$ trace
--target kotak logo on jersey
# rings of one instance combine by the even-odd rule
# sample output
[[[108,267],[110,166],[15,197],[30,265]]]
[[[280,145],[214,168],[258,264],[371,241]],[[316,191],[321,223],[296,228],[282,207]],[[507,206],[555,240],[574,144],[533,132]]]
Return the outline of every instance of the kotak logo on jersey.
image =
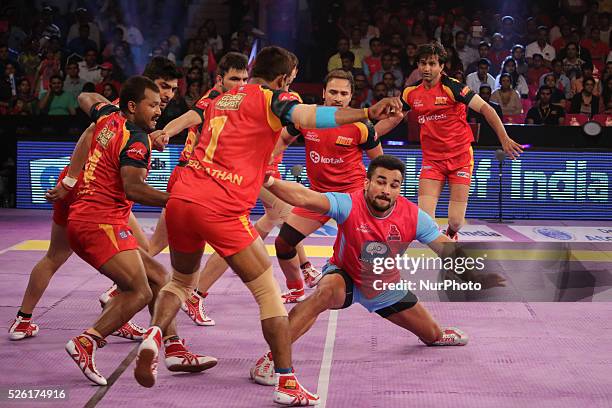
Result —
[[[419,124],[423,124],[428,121],[436,121],[443,120],[447,118],[446,114],[434,114],[432,115],[422,115],[418,116],[418,122]]]
[[[305,139],[314,142],[319,142],[320,140],[315,132],[311,131],[307,131],[305,135],[304,136]]]
[[[340,164],[344,163],[343,159],[341,158],[331,158],[322,156],[318,153],[314,151],[311,151],[309,155],[310,158],[313,163],[317,164],[319,163],[336,165],[334,164]]]
[[[147,148],[146,147],[143,143],[139,142],[134,142],[127,151],[127,156],[135,160],[144,160],[146,156],[147,152]]]

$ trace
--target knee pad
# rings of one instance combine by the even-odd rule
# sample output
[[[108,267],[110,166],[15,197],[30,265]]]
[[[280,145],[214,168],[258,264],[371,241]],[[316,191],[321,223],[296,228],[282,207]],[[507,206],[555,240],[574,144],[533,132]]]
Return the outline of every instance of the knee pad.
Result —
[[[254,280],[245,283],[246,285],[252,293],[259,306],[260,312],[260,320],[276,317],[286,317],[288,314],[282,302],[280,288],[277,281],[273,278],[272,267],[270,267]]]
[[[287,260],[291,259],[297,255],[296,247],[305,237],[303,234],[285,222],[282,226],[278,236],[275,241],[276,254],[278,259]]]
[[[198,279],[198,272],[190,274],[186,274],[180,273],[174,270],[172,274],[172,278],[160,291],[166,291],[172,293],[178,297],[183,303],[190,297]]]

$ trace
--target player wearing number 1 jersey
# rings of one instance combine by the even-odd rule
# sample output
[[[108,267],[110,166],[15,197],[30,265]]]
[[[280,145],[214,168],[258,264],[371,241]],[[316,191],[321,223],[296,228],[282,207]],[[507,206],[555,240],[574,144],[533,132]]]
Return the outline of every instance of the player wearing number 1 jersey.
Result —
[[[163,288],[157,301],[151,327],[139,349],[135,377],[140,384],[155,382],[155,368],[159,344],[157,340],[165,330],[183,302],[189,297],[197,279],[197,274],[205,243],[209,243],[228,263],[252,292],[259,306],[261,323],[264,336],[274,353],[276,372],[275,401],[282,404],[303,406],[316,404],[319,398],[305,390],[298,382],[292,368],[287,313],[280,299],[280,289],[272,274],[272,267],[263,243],[249,221],[249,213],[256,200],[263,181],[267,164],[283,126],[293,123],[300,127],[334,127],[372,117],[378,119],[397,114],[401,107],[399,100],[392,98],[385,99],[367,110],[310,106],[299,103],[296,96],[282,90],[291,74],[291,60],[286,50],[279,47],[265,47],[256,57],[249,84],[233,89],[214,100],[206,109],[204,127],[197,146],[185,171],[181,173],[173,187],[167,207],[167,224],[173,274],[171,282]]]
[[[419,186],[418,206],[435,219],[435,211],[440,194],[448,178],[450,193],[448,213],[449,223],[447,234],[450,238],[457,239],[457,233],[464,223],[474,160],[471,145],[473,138],[471,130],[466,120],[466,106],[483,115],[496,133],[506,154],[513,159],[517,158],[522,151],[521,147],[508,136],[499,118],[493,109],[467,86],[441,73],[447,57],[446,51],[439,43],[421,45],[417,54],[418,67],[423,79],[412,86],[407,87],[403,92],[402,98],[406,108],[414,111],[421,126],[420,135],[423,157]]]

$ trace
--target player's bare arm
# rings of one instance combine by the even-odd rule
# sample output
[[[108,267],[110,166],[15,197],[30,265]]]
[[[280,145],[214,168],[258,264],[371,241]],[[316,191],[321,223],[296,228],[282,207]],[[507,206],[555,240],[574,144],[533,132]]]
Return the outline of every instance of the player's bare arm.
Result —
[[[169,194],[158,190],[152,187],[145,182],[147,174],[147,169],[130,166],[123,166],[121,169],[121,176],[124,190],[128,199],[141,204],[151,206],[164,207],[169,198]]]
[[[509,137],[499,117],[493,108],[478,95],[475,95],[471,100],[468,106],[475,111],[481,113],[495,132],[499,139],[505,153],[513,160],[517,159],[523,151],[520,145]]]
[[[286,127],[282,129],[281,134],[278,140],[270,159],[270,163],[272,163],[276,157],[284,152],[287,148],[290,145],[296,140],[299,134],[294,136],[290,134]]]
[[[79,106],[86,114],[90,115],[92,107],[98,104],[102,103],[106,104],[110,104],[110,101],[103,96],[99,94],[94,92],[95,93],[82,93],[78,95],[78,100]]]
[[[191,127],[199,125],[202,123],[202,118],[194,110],[190,110],[167,124],[164,129],[155,131],[150,134],[152,142],[154,143],[155,147],[162,143],[159,139],[163,140],[165,145],[170,138]]]
[[[296,207],[304,208],[317,213],[326,214],[330,209],[330,205],[329,201],[325,195],[309,189],[300,184],[270,177],[264,185],[268,190],[282,200]]]

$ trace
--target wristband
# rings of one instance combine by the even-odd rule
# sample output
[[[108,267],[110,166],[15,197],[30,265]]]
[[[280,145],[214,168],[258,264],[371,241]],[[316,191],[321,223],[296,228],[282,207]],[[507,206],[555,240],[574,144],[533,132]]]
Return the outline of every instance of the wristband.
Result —
[[[268,188],[273,184],[275,180],[273,176],[272,178],[271,175],[268,180],[262,185],[267,188]]]
[[[369,108],[365,107],[367,108],[363,108],[365,119],[366,120],[370,120],[369,113]]]
[[[65,176],[62,180],[61,183],[64,188],[69,191],[73,189],[77,182],[77,179],[69,176]]]

